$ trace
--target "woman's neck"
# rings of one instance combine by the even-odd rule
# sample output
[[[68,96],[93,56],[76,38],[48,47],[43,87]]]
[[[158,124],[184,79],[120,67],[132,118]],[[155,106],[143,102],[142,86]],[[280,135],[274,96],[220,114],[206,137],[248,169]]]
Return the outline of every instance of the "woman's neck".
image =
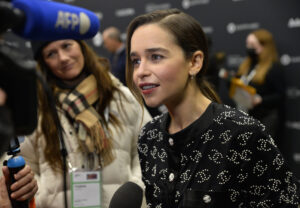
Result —
[[[211,101],[207,98],[198,90],[196,90],[198,91],[190,94],[191,95],[186,96],[184,100],[180,103],[178,105],[172,106],[167,106],[171,119],[169,127],[169,133],[173,134],[185,128],[195,121],[196,120],[204,113]]]
[[[73,89],[83,80],[87,77],[89,73],[86,72],[86,70],[84,70],[75,78],[70,80],[66,80],[56,79],[56,85],[61,88],[64,89]]]

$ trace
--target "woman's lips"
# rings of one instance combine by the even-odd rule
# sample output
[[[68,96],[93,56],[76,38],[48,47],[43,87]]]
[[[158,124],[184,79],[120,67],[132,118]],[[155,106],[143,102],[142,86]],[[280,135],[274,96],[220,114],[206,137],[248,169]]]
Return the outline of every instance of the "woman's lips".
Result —
[[[140,84],[139,87],[140,88],[142,93],[145,94],[150,94],[159,86],[158,84],[148,83],[142,83],[144,84]]]
[[[67,71],[72,69],[73,68],[73,64],[66,64],[68,65],[64,65],[62,68],[63,71]]]

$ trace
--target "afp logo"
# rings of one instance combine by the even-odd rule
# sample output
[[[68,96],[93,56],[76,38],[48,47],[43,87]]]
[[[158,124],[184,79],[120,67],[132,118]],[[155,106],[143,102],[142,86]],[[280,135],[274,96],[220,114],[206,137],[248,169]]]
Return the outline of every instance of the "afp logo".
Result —
[[[63,29],[68,29],[70,26],[72,30],[75,30],[76,26],[80,25],[79,26],[79,33],[82,35],[89,31],[91,24],[89,17],[84,13],[82,12],[79,13],[79,15],[75,13],[66,12],[62,11],[58,11],[56,25],[55,23],[55,28],[59,28],[60,27]]]

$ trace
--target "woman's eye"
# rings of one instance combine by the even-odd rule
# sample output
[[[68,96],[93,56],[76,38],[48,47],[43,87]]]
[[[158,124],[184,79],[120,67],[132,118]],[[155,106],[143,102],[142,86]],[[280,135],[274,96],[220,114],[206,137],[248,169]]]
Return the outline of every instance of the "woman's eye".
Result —
[[[132,59],[132,62],[133,66],[136,66],[140,64],[140,59]]]
[[[63,46],[64,49],[66,49],[70,47],[72,45],[69,43],[65,43]]]
[[[163,57],[163,56],[156,54],[152,54],[151,57],[152,60],[157,61],[161,60]]]
[[[55,53],[56,52],[49,52],[46,56],[47,58],[51,58],[54,57]]]

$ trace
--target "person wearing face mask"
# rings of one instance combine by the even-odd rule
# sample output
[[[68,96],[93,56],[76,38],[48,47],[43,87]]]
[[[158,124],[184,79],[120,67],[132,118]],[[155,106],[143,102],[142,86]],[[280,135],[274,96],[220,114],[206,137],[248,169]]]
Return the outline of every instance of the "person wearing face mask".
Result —
[[[240,96],[233,96],[233,100],[236,102],[237,107],[245,111],[262,122],[266,127],[276,141],[276,144],[280,146],[282,130],[284,119],[283,106],[285,87],[284,71],[278,60],[278,54],[272,34],[265,29],[258,29],[249,34],[246,39],[246,46],[247,56],[238,68],[237,77],[247,86],[248,91],[239,89],[241,93]]]

